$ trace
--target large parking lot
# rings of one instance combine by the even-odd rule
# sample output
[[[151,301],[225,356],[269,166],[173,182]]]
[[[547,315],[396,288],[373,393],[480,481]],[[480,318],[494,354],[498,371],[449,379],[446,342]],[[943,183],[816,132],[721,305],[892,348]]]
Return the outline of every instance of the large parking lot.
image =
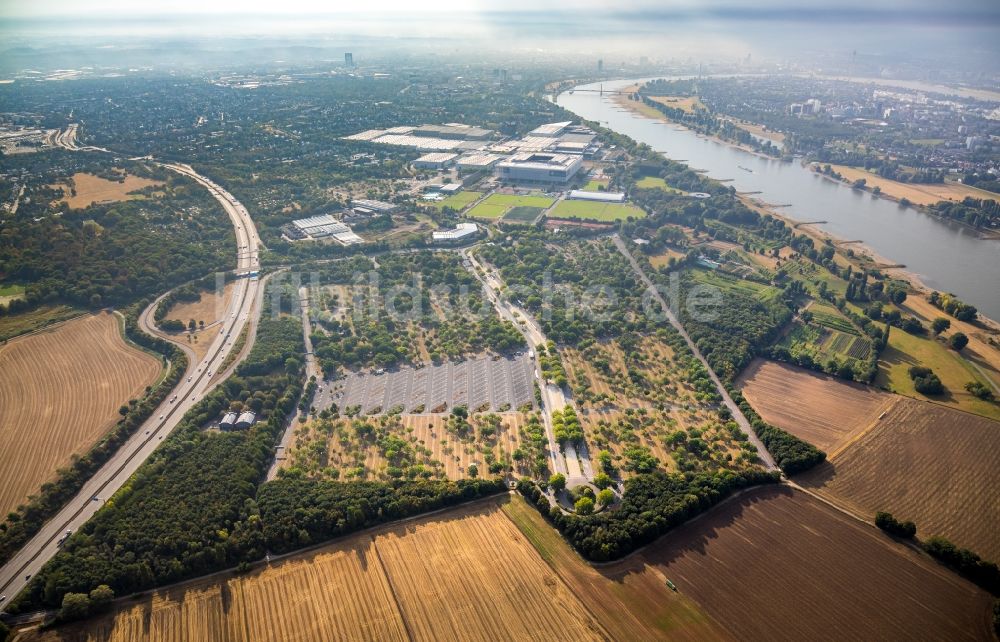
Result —
[[[364,373],[350,374],[331,383],[318,392],[314,405],[319,412],[336,402],[341,411],[359,405],[363,414],[377,414],[401,408],[404,413],[421,412],[447,412],[457,406],[465,406],[472,411],[486,408],[497,411],[504,407],[512,410],[534,401],[533,376],[533,362],[526,354],[513,357],[494,359],[487,357],[420,368],[406,367],[382,373]]]

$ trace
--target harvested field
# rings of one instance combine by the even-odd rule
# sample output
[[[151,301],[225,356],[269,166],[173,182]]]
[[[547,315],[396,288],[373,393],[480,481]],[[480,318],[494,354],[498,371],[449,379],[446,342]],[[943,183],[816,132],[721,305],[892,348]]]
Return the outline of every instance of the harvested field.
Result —
[[[885,639],[993,640],[990,621],[992,597],[922,554],[853,519],[802,492],[779,486],[751,490],[683,526],[642,551],[638,556],[676,584],[679,593],[690,598],[725,627],[735,638],[748,640]]]
[[[738,385],[749,402],[764,420],[801,438],[832,455],[875,422],[880,414],[892,406],[900,398],[859,384],[855,384],[786,364],[756,359],[739,377]]]
[[[710,640],[731,639],[723,628],[683,594],[669,590],[661,572],[635,555],[627,561],[599,569],[585,562],[535,509],[518,495],[503,505],[503,510],[584,606],[595,616],[612,639],[643,641],[659,639],[682,640]]]
[[[71,455],[85,452],[117,421],[120,406],[143,392],[145,386],[153,382],[160,371],[160,363],[156,358],[125,343],[120,333],[118,318],[109,313],[100,313],[74,319],[49,330],[15,339],[0,347],[0,458],[5,462],[0,471],[0,514],[5,514],[23,502],[45,482],[51,479],[58,468],[69,464]]]
[[[915,521],[919,536],[940,535],[991,560],[1000,560],[1000,540],[995,529],[1000,522],[1000,504],[997,500],[997,490],[1000,486],[1000,422],[911,399],[901,399],[875,427],[861,436],[828,463],[795,479],[801,484],[867,518],[873,518],[875,511],[886,510],[903,519]]]
[[[146,187],[163,185],[163,182],[130,175],[125,176],[123,182],[108,180],[92,174],[84,173],[76,173],[72,177],[70,184],[57,185],[64,190],[64,194],[60,201],[67,204],[71,209],[82,209],[96,203],[114,202],[141,198],[143,196],[129,193]],[[71,190],[71,183],[75,189],[75,196]]]
[[[484,640],[539,639],[568,640],[603,639],[598,625],[501,510],[495,504],[487,511],[461,512],[441,521],[426,521],[415,526],[399,526],[376,538],[376,547],[411,635],[416,639],[439,640],[480,639]]]
[[[438,515],[349,537],[319,550],[296,556],[241,576],[225,574],[183,584],[121,607],[110,615],[44,632],[27,632],[21,640],[42,641],[111,640],[117,642],[203,640],[294,640],[298,641],[439,639],[484,640],[583,640],[607,638],[582,605],[501,510],[502,499],[479,502]]]

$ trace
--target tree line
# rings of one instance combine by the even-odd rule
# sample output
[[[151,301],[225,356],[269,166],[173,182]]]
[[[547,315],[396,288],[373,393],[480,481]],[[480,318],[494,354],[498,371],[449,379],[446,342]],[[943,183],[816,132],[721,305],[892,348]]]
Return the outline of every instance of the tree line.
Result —
[[[551,506],[548,498],[532,480],[523,479],[518,484],[518,490],[587,560],[604,561],[617,559],[653,541],[694,516],[706,511],[739,489],[759,484],[778,483],[779,475],[754,468],[740,472],[727,471],[667,474],[659,471],[636,475],[628,479],[619,505],[613,510],[587,515],[563,513],[558,506]]]

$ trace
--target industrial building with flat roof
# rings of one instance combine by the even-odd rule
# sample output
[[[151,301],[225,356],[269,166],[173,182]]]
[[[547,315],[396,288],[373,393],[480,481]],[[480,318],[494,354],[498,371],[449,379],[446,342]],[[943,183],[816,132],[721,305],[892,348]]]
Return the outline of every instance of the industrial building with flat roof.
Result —
[[[441,169],[451,165],[458,155],[454,153],[440,152],[431,152],[423,155],[412,162],[413,167],[423,169]]]
[[[577,190],[572,190],[569,194],[569,199],[576,200],[584,200],[615,203],[623,203],[625,200],[625,193],[605,192],[597,191],[597,192]]]
[[[582,160],[580,156],[564,154],[536,153],[520,153],[496,164],[496,174],[502,181],[514,183],[549,184],[564,184],[572,179],[582,166]]]
[[[478,226],[474,223],[460,223],[453,229],[433,232],[432,237],[433,241],[440,244],[457,243],[472,238],[478,233]]]
[[[483,170],[491,168],[505,156],[499,154],[487,153],[472,153],[461,156],[456,163],[460,170]]]
[[[294,239],[309,238],[316,239],[329,237],[346,246],[363,243],[363,239],[351,230],[348,225],[327,214],[292,221],[289,237]]]
[[[351,205],[357,208],[362,208],[373,211],[382,213],[394,211],[397,206],[394,204],[382,201],[369,199],[352,199]]]

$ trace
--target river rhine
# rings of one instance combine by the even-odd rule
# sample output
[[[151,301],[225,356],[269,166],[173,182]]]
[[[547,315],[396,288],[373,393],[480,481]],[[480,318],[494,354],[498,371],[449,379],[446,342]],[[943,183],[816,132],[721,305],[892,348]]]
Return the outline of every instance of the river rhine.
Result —
[[[733,179],[728,183],[741,192],[761,192],[756,197],[770,204],[787,204],[778,212],[798,221],[827,221],[819,227],[844,240],[860,240],[885,259],[904,264],[930,288],[954,293],[961,299],[975,306],[993,319],[1000,320],[1000,241],[981,239],[967,227],[932,217],[921,212],[826,179],[815,174],[798,162],[784,162],[755,155],[701,136],[678,126],[645,118],[614,104],[613,97],[589,92],[564,92],[555,99],[559,105],[581,116],[648,145],[672,159],[684,162],[694,169],[705,170],[710,178]],[[613,89],[633,84],[635,80],[602,82],[604,89]],[[597,89],[596,83],[577,88]]]

